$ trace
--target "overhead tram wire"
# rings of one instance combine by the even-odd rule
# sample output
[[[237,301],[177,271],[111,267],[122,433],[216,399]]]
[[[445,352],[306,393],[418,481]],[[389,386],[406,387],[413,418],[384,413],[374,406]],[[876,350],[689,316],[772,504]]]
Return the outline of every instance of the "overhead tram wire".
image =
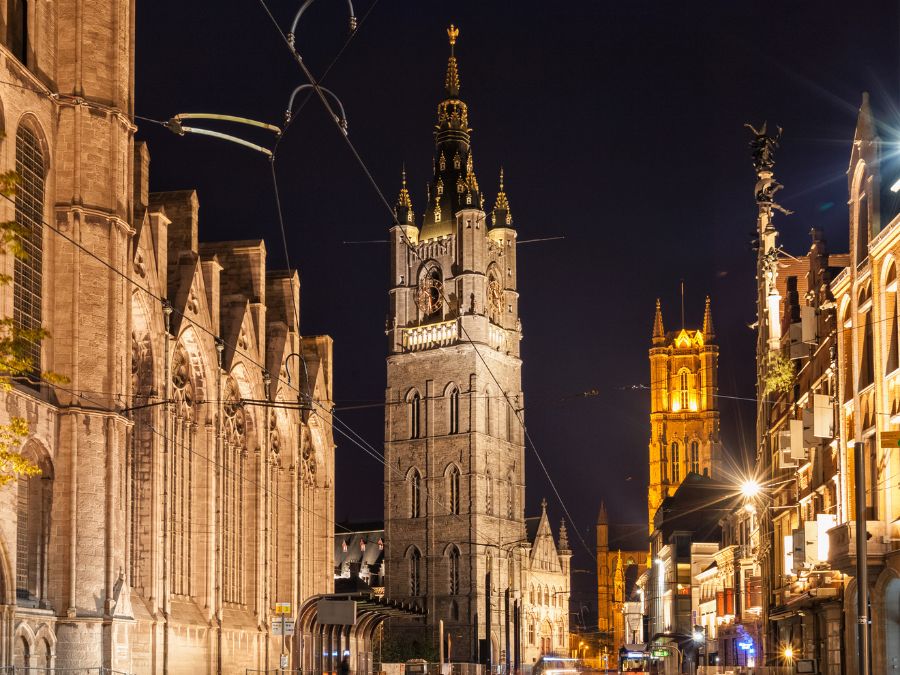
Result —
[[[258,0],[290,53],[309,81],[325,109],[329,114],[352,154],[363,171],[395,225],[400,225],[389,202],[351,140],[328,102],[318,82],[283,32],[264,0]],[[465,327],[461,325],[461,332],[471,345],[489,374],[503,394],[508,406],[515,416],[523,430],[524,434],[565,514],[571,523],[575,523],[525,425],[521,413],[516,407],[472,339]],[[402,239],[407,247],[420,261],[425,262],[404,233]],[[576,526],[574,529],[579,540],[589,555],[593,556],[594,552],[589,547]],[[441,295],[447,300],[442,288]]]

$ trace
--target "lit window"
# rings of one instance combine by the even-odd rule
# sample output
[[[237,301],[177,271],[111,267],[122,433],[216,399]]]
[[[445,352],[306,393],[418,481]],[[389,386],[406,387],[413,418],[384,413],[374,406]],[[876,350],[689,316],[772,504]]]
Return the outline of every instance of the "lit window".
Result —
[[[700,473],[699,447],[699,443],[695,440],[691,442],[690,449],[690,471],[698,474]]]

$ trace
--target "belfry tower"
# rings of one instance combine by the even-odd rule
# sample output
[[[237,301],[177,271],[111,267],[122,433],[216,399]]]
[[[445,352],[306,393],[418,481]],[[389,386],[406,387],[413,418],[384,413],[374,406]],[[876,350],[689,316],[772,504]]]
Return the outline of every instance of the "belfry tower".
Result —
[[[448,32],[451,50],[445,81],[445,95],[437,110],[433,172],[424,213],[417,219],[404,175],[390,237],[391,254],[385,430],[385,511],[387,596],[428,609],[427,630],[393,624],[390,630],[404,632],[407,639],[422,639],[437,647],[437,624],[442,619],[451,640],[451,660],[491,659],[495,665],[503,659],[508,629],[504,620],[506,589],[517,590],[524,537],[524,436],[518,417],[523,415],[519,345],[521,336],[516,285],[516,235],[501,172],[499,192],[490,218],[484,211],[484,198],[475,175],[466,104],[459,98],[460,77],[453,49],[459,33],[452,25]]]
[[[675,492],[688,473],[717,476],[720,468],[719,413],[717,406],[717,370],[718,348],[716,344],[709,297],[707,296],[702,330],[684,329],[667,333],[664,328],[661,307],[657,299],[652,336],[652,345],[649,351],[651,400],[649,456],[650,476],[648,492],[649,529],[652,534],[654,515],[664,499]]]

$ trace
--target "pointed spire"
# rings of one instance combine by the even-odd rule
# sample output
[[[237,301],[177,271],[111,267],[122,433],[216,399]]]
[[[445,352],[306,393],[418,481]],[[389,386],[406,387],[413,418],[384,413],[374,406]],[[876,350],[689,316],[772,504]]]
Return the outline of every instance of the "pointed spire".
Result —
[[[597,524],[606,525],[608,524],[608,516],[604,501],[601,501],[600,507],[597,520]]]
[[[394,211],[398,222],[402,225],[410,225],[414,224],[414,214],[410,196],[407,186],[405,164],[402,166],[401,181],[401,187],[395,207]]]
[[[566,553],[570,551],[567,533],[567,527],[566,529],[565,519],[562,519],[561,521],[559,533],[559,553]]]
[[[708,341],[715,336],[714,328],[711,315],[711,304],[710,297],[706,295],[705,308],[702,331],[705,340]]]
[[[662,317],[660,300],[657,297],[652,336],[652,340],[654,344],[660,343],[665,340],[665,334]]]
[[[458,28],[451,24],[447,31],[450,47],[450,55],[445,80],[445,89],[448,96],[455,98],[459,96],[460,86],[460,81],[457,64],[454,51],[455,42],[459,34]]]
[[[504,179],[504,171],[501,166],[499,181],[499,189],[493,212],[493,218],[492,223],[494,227],[512,226],[512,221],[511,212],[507,196],[505,192]]]

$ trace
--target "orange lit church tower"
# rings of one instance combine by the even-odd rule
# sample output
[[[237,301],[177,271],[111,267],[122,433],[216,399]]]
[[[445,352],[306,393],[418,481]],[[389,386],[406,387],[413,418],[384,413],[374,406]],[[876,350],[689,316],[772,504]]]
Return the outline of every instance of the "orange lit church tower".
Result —
[[[720,467],[719,414],[717,403],[717,364],[718,354],[711,314],[710,301],[707,296],[702,330],[681,329],[667,333],[664,328],[661,307],[657,300],[652,336],[652,345],[649,351],[651,382],[651,432],[649,444],[649,460],[650,472],[648,494],[649,530],[653,531],[653,518],[662,501],[674,493],[689,472],[716,476]]]

